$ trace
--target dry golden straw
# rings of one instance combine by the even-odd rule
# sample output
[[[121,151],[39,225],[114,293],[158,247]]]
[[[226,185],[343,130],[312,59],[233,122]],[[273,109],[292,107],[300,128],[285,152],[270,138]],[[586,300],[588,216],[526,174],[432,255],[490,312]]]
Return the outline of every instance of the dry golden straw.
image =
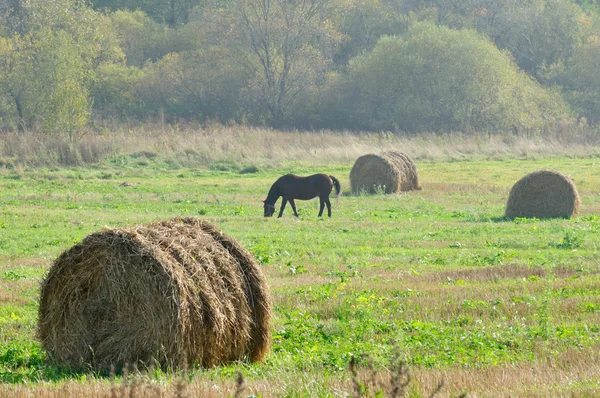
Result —
[[[387,193],[395,193],[403,191],[420,190],[421,188],[417,169],[413,161],[405,153],[394,151],[389,151],[379,154],[369,154],[361,156],[357,159],[350,173],[350,177],[351,189],[353,193],[359,193],[363,192],[374,193],[381,191]]]
[[[520,217],[527,218],[568,218],[577,216],[579,208],[580,200],[576,187],[570,178],[558,172],[549,170],[540,170],[527,175],[517,182],[512,188],[510,192],[506,207],[505,217],[510,218]]]
[[[38,335],[51,360],[75,369],[86,368],[107,371],[112,366],[159,366],[163,368],[183,368],[196,364],[206,367],[242,359],[261,361],[269,349],[271,304],[265,279],[259,266],[249,253],[232,238],[224,234],[211,224],[196,218],[176,218],[172,220],[126,229],[108,229],[90,235],[58,257],[42,284],[39,312]]]
[[[394,160],[398,168],[403,170],[403,178],[401,182],[401,191],[419,190],[423,189],[420,184],[418,172],[415,164],[409,156],[404,153],[395,151],[386,151],[382,155]]]

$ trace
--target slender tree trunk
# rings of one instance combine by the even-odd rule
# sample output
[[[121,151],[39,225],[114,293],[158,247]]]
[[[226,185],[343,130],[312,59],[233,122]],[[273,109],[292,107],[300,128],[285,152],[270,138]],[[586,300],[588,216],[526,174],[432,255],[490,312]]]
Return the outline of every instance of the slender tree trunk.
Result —
[[[14,94],[11,90],[9,93],[12,97],[14,101],[18,116],[18,121],[17,126],[18,132],[23,132],[25,131],[26,123],[24,117],[23,107],[22,104],[21,100],[19,96]]]
[[[170,0],[170,13],[167,23],[168,21],[168,25],[171,29],[176,27],[176,0]]]

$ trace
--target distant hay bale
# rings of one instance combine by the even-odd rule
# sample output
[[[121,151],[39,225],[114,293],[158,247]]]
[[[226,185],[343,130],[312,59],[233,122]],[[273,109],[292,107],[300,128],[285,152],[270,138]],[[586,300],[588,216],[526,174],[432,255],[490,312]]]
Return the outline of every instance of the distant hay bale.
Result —
[[[408,191],[421,188],[416,167],[413,161],[405,154],[400,152],[390,151],[379,154],[369,154],[361,156],[357,159],[350,173],[350,177],[351,189],[353,193],[367,192],[374,193],[378,191],[382,191],[386,193],[396,193],[402,191]]]
[[[54,362],[76,369],[88,367],[105,372],[113,366],[159,366],[163,368],[183,368],[196,364],[207,367],[242,359],[261,361],[269,349],[271,304],[266,283],[259,266],[249,253],[232,238],[224,234],[211,224],[196,218],[176,218],[172,220],[126,229],[107,229],[90,235],[58,257],[42,284],[39,312],[38,335],[45,350]]]
[[[402,180],[402,184],[401,191],[420,190],[422,189],[419,178],[418,171],[415,164],[409,156],[404,153],[396,151],[388,151],[381,154],[395,160],[399,166],[403,168],[404,173],[404,177]]]
[[[540,170],[527,175],[517,182],[512,188],[510,192],[506,207],[505,217],[510,218],[520,217],[527,218],[566,218],[575,217],[578,213],[580,199],[576,187],[570,178],[558,172],[549,170]]]

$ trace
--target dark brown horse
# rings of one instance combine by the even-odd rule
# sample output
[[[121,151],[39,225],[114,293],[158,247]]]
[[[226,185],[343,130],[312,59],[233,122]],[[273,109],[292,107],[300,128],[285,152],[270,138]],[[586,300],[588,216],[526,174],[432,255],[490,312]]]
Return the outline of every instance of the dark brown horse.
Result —
[[[306,177],[301,177],[289,174],[281,177],[271,186],[267,198],[263,201],[264,205],[264,216],[269,217],[273,215],[275,211],[275,204],[279,197],[283,197],[282,203],[278,217],[282,217],[283,212],[288,201],[293,209],[295,217],[298,217],[294,200],[309,200],[318,196],[320,200],[320,210],[318,216],[321,217],[326,204],[328,211],[328,216],[331,217],[331,205],[329,197],[333,187],[335,187],[337,197],[339,197],[341,189],[339,181],[335,177],[324,174],[317,174]]]

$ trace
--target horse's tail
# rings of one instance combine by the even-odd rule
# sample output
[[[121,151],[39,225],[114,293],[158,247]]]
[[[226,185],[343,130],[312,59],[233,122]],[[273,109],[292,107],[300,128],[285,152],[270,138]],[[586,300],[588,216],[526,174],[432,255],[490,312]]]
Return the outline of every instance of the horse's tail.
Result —
[[[339,198],[341,191],[341,187],[340,183],[338,179],[331,175],[329,176],[332,180],[336,191],[336,198]]]

